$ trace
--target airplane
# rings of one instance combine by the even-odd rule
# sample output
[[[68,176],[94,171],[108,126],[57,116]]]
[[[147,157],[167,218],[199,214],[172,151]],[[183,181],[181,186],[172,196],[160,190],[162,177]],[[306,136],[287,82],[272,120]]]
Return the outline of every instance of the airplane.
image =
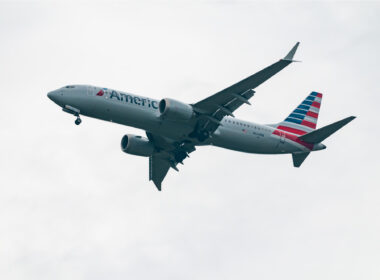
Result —
[[[293,62],[293,58],[299,45],[298,41],[285,57],[260,71],[215,94],[193,104],[187,104],[171,98],[165,98],[157,100],[125,92],[88,85],[68,85],[47,94],[50,99],[62,108],[64,112],[72,114],[76,117],[75,124],[79,125],[81,121],[80,115],[86,116],[137,128],[145,130],[146,137],[129,134],[124,135],[121,140],[121,148],[124,153],[138,156],[149,157],[149,180],[153,181],[158,190],[161,191],[161,185],[170,168],[178,171],[178,164],[183,164],[184,159],[191,153],[195,151],[197,146],[211,145],[241,152],[261,154],[291,154],[294,167],[300,167],[310,152],[322,150],[327,147],[321,142],[355,118],[351,116],[318,129],[316,127],[322,99],[322,93],[313,91],[284,120],[276,124],[270,124],[264,125],[235,118],[233,113],[243,104],[250,104],[249,100],[255,93],[254,89]]]

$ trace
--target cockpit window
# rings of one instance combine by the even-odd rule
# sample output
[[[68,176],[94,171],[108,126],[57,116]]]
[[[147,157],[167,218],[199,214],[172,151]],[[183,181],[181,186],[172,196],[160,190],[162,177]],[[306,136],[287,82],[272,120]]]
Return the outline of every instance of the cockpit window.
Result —
[[[75,86],[69,85],[64,88],[69,88],[67,89],[71,88],[75,88]]]

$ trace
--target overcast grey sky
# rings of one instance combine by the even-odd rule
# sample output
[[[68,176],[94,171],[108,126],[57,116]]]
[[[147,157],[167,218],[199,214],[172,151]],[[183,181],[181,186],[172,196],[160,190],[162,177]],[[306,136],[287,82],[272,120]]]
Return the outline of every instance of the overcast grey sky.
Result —
[[[99,4],[70,4],[18,2],[0,4],[0,82],[1,86],[0,205],[0,279],[319,279],[380,279],[380,224],[379,97],[380,4],[376,2],[344,2],[274,3],[268,4],[233,1],[185,2],[136,2]],[[299,169],[292,168],[291,155],[269,156],[238,153],[213,147],[201,147],[186,160],[179,173],[170,171],[163,184],[163,192],[159,193],[148,179],[148,159],[125,155],[120,149],[120,140],[125,133],[144,135],[143,131],[84,117],[81,126],[75,126],[73,117],[64,113],[45,96],[47,92],[67,84],[93,84],[157,98],[170,97],[191,103],[198,101],[282,58],[297,41],[301,42],[296,58],[304,62],[290,66],[258,88],[250,106],[244,106],[235,113],[237,117],[264,123],[280,122],[312,90],[324,92],[318,127],[354,114],[357,119],[325,141],[327,150],[311,154]]]

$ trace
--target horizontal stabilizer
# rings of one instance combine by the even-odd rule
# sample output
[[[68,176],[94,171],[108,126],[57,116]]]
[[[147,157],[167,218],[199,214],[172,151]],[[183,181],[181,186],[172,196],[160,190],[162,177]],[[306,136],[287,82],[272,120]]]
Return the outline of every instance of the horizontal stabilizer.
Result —
[[[308,143],[315,144],[320,143],[338,130],[356,118],[357,117],[351,116],[321,128],[313,131],[307,134],[298,137],[303,141]]]
[[[306,152],[304,153],[294,153],[292,154],[293,162],[294,167],[300,167],[303,162],[310,153],[311,152]]]

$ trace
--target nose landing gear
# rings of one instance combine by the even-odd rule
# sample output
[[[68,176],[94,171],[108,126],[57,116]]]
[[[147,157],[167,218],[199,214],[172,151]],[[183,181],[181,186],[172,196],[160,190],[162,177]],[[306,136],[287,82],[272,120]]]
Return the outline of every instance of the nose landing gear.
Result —
[[[81,124],[82,120],[81,119],[78,114],[76,121],[75,119],[75,124],[77,125]]]
[[[77,117],[75,121],[76,126],[77,125],[81,124],[82,121],[79,114],[80,112],[80,110],[69,105],[64,105],[66,106],[62,108],[63,111],[67,113],[71,114]]]

